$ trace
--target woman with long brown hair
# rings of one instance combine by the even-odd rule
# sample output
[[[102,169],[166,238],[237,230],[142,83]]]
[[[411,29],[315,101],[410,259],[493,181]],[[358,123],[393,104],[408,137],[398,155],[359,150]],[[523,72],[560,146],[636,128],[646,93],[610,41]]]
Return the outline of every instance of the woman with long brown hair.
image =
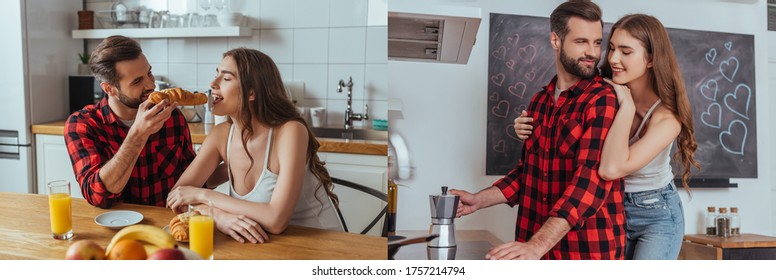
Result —
[[[609,48],[601,70],[604,77],[615,89],[620,107],[604,143],[599,170],[599,174],[603,179],[610,180],[625,177],[626,247],[626,259],[677,259],[684,233],[684,220],[682,204],[673,181],[674,175],[670,163],[670,152],[675,139],[677,144],[677,151],[673,157],[682,167],[682,184],[685,191],[690,191],[687,181],[693,166],[700,167],[693,158],[697,145],[695,141],[692,114],[684,84],[668,34],[663,25],[654,17],[642,14],[631,14],[623,17],[613,25],[609,38]],[[515,128],[520,138],[525,138],[530,134],[532,118],[520,117],[515,120]]]
[[[267,238],[266,231],[278,235],[290,224],[342,231],[342,225],[335,211],[337,197],[332,192],[332,183],[324,164],[316,155],[319,144],[305,122],[287,96],[279,71],[272,59],[258,50],[238,48],[226,52],[211,84],[214,115],[229,116],[229,121],[217,125],[205,140],[197,156],[169,194],[167,205],[177,213],[183,211],[190,204],[198,204],[209,201],[213,204],[216,228],[241,242],[264,242]],[[210,189],[200,188],[217,169],[221,160],[225,164],[230,187],[229,196]]]

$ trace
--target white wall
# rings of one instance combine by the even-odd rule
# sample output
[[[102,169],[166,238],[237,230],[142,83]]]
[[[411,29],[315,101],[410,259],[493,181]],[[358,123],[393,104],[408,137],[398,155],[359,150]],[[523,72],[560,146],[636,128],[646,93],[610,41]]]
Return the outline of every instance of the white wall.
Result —
[[[485,167],[487,63],[489,16],[491,12],[549,17],[550,12],[562,1],[503,0],[451,1],[390,0],[388,8],[390,12],[392,3],[403,2],[408,5],[419,2],[480,7],[482,11],[482,22],[477,35],[477,42],[467,65],[459,65],[390,61],[388,65],[390,97],[401,99],[404,119],[392,121],[390,129],[404,136],[412,156],[413,178],[399,182],[410,187],[399,189],[397,228],[401,230],[426,230],[430,222],[428,195],[438,193],[440,186],[445,185],[474,192],[488,186],[500,176],[485,176]],[[708,205],[720,207],[738,206],[742,217],[743,232],[771,235],[775,232],[773,219],[776,214],[772,201],[773,186],[776,180],[773,174],[776,151],[769,144],[775,140],[773,115],[766,109],[776,105],[776,99],[770,97],[768,85],[766,14],[766,1],[761,0],[754,4],[736,3],[729,1],[671,0],[631,1],[601,0],[596,2],[603,8],[605,21],[611,22],[628,13],[645,13],[657,16],[667,27],[751,34],[755,34],[758,127],[758,179],[732,180],[740,187],[721,189],[694,189],[692,201],[683,194],[687,233],[700,233],[703,212]],[[513,240],[516,210],[504,205],[499,205],[457,220],[457,229],[487,229],[504,241]]]
[[[219,38],[141,39],[141,44],[155,75],[162,76],[176,86],[190,89],[203,90],[207,89],[224,52],[230,49],[243,46],[261,50],[274,59],[285,81],[301,81],[305,83],[305,98],[300,106],[321,106],[327,108],[327,124],[334,126],[343,126],[347,92],[337,92],[337,84],[341,78],[347,82],[349,77],[353,77],[353,109],[355,113],[363,113],[363,106],[368,103],[370,119],[387,119],[387,37],[386,0],[231,0],[231,10],[250,16],[246,24],[254,29],[251,37]],[[168,9],[173,14],[196,12],[200,14],[217,13],[213,7],[205,11],[192,0],[170,0],[166,1],[148,0],[123,1],[131,8],[142,6],[156,10]],[[87,8],[95,11],[110,10],[113,0],[87,0]],[[90,48],[94,48],[100,40],[90,40]],[[358,128],[363,122],[353,122]]]

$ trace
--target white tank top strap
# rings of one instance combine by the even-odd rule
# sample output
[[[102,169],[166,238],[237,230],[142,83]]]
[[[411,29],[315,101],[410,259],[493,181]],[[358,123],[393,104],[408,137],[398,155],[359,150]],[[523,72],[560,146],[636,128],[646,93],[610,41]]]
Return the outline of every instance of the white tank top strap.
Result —
[[[227,144],[225,154],[226,154],[227,170],[229,180],[230,188],[231,190],[232,186],[232,180],[230,162],[231,162],[229,158],[230,156],[230,147],[231,145],[234,128],[234,124],[232,124],[229,131],[228,136]]]
[[[659,98],[650,108],[645,115],[641,123],[634,136],[634,138],[639,136],[641,132],[646,123],[648,122],[655,108],[662,102]]]
[[[268,163],[270,155],[270,150],[273,132],[273,128],[271,126],[270,128],[267,140],[265,155],[264,164],[264,169],[265,169],[269,170]]]

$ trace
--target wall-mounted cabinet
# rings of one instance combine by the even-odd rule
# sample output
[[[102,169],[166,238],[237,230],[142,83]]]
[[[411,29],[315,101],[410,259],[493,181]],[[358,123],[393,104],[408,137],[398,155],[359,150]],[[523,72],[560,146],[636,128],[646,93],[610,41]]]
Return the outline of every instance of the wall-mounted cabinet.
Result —
[[[108,29],[72,30],[72,39],[101,39],[115,35],[122,35],[127,37],[140,39],[145,38],[175,38],[198,37],[243,37],[252,35],[252,30],[250,27],[231,26],[227,27],[214,27],[192,28],[130,28]]]

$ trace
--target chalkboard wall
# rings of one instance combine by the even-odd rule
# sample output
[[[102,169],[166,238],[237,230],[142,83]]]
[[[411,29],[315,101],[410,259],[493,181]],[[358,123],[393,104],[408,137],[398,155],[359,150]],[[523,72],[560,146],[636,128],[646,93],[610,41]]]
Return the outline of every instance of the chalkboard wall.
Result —
[[[757,178],[754,39],[751,35],[667,28],[681,68],[692,107],[698,148],[695,158],[703,167],[694,173],[694,178]],[[512,127],[514,120],[527,106],[534,94],[549,82],[555,74],[555,56],[549,42],[549,18],[538,17],[490,13],[490,24],[488,87],[486,175],[503,175],[510,171],[520,159],[522,144],[517,138]],[[604,40],[608,37],[611,23],[604,25]]]

